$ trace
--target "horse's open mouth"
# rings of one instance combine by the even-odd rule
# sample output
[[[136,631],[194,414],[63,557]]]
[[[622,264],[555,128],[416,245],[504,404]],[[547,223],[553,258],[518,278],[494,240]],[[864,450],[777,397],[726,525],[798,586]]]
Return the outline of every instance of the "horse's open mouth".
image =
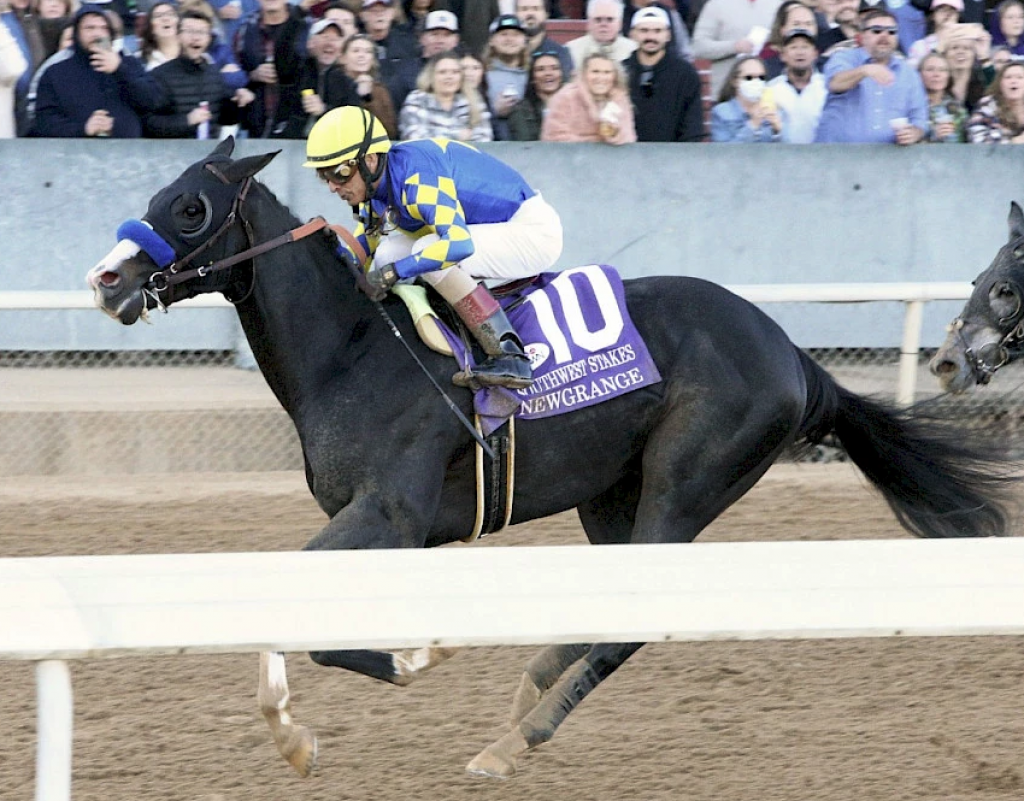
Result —
[[[106,290],[117,288],[121,282],[120,277],[111,272],[104,275],[113,276],[114,281],[107,283],[102,282],[102,275],[97,276],[97,282],[94,286],[94,302],[96,307],[115,320],[125,325],[133,325],[145,312],[145,298],[142,292],[138,291],[124,296],[117,295]]]
[[[103,271],[95,276],[95,282],[94,287],[97,288],[101,286],[108,288],[116,287],[121,280],[121,277],[118,273],[110,271]]]

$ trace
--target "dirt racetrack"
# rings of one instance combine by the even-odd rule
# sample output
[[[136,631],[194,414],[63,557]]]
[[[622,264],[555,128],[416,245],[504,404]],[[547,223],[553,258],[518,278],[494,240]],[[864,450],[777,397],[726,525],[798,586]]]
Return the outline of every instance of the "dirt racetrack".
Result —
[[[312,664],[303,654],[288,657],[296,718],[318,731],[321,744],[320,772],[312,780],[300,781],[277,755],[255,703],[257,657],[249,656],[125,659],[73,663],[75,722],[73,798],[77,801],[347,801],[351,799],[484,799],[491,801],[568,801],[606,799],[727,801],[1006,800],[1024,796],[1024,644],[1016,637],[653,645],[641,651],[570,716],[552,742],[522,760],[518,777],[505,782],[469,777],[463,767],[480,749],[503,733],[510,698],[531,648],[469,649],[409,688],[401,689]],[[10,479],[0,489],[0,552],[5,556],[64,554],[282,550],[299,548],[324,522],[297,473],[109,478],[104,480]],[[846,465],[784,465],[775,468],[754,491],[704,535],[704,540],[831,539],[902,536],[886,508]],[[3,662],[0,701],[0,800],[26,801],[34,796],[35,692],[32,665]],[[584,540],[574,516],[564,515],[499,534],[489,545],[576,543]]]

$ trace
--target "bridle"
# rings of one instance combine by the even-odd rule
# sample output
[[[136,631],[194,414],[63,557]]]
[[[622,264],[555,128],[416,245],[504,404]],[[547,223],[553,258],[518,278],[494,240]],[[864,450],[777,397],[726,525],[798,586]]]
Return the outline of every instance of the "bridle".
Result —
[[[1009,331],[997,342],[985,344],[976,352],[969,344],[962,332],[966,322],[959,315],[948,325],[948,330],[955,335],[963,350],[965,360],[977,384],[988,384],[995,373],[1009,362],[1012,354],[1024,348],[1024,319],[1022,319],[1022,304],[1020,288],[1011,282],[1015,290],[1016,306],[1011,313],[998,319],[999,330],[1003,330],[1010,325]]]
[[[243,206],[254,180],[250,176],[245,178],[234,198],[229,212],[218,229],[202,244],[166,267],[151,274],[147,282],[142,288],[142,293],[152,300],[157,308],[166,312],[166,306],[159,294],[167,292],[174,286],[198,277],[202,278],[212,273],[228,269],[242,262],[247,261],[283,245],[297,241],[325,228],[328,224],[321,216],[261,244],[253,245],[253,233],[251,225],[242,212]],[[226,258],[196,267],[188,267],[227,233],[236,222],[240,220],[245,235],[247,248]],[[214,164],[206,164],[205,168],[226,184],[232,183]],[[254,277],[242,298],[228,299],[235,304],[243,302],[251,294],[255,281]]]

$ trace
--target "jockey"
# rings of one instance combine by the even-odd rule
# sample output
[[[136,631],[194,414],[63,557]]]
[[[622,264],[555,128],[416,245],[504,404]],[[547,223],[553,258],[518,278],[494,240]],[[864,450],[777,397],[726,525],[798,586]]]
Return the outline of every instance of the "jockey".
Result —
[[[380,121],[360,106],[343,106],[328,111],[315,123],[307,139],[305,167],[314,168],[329,190],[351,206],[358,222],[355,234],[370,263],[362,266],[378,300],[398,281],[419,278],[434,288],[456,311],[483,348],[488,358],[470,374],[459,372],[452,378],[455,384],[468,387],[474,378],[480,385],[525,388],[532,384],[531,368],[520,339],[490,291],[476,279],[491,279],[492,285],[529,277],[550,269],[562,251],[562,232],[559,214],[509,166],[467,144],[442,138],[392,143]]]

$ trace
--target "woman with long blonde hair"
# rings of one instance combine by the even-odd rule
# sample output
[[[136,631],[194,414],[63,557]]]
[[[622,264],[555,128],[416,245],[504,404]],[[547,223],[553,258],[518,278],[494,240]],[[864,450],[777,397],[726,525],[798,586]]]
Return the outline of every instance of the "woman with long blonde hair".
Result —
[[[441,137],[462,141],[493,141],[490,115],[482,106],[478,97],[469,98],[465,91],[476,92],[463,84],[463,69],[459,55],[451,50],[431,57],[423,67],[417,79],[417,88],[409,94],[400,112],[399,131],[401,139],[425,139]]]
[[[563,86],[549,99],[541,131],[541,141],[580,142],[601,142],[618,145],[637,141],[632,105],[619,64],[602,53],[593,53],[586,57],[576,78]]]

